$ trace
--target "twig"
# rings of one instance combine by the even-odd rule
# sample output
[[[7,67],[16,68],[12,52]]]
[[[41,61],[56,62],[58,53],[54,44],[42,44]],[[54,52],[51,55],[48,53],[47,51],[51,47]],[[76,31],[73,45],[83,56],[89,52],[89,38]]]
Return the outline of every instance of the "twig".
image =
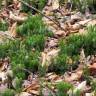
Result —
[[[59,23],[55,22],[55,21],[44,14],[39,10],[35,8],[32,6],[31,6],[27,3],[22,0],[19,0],[19,1],[33,10],[37,11],[39,13],[43,16],[47,18],[48,19],[53,22],[59,27],[63,30],[65,31],[65,29],[61,27]]]
[[[30,71],[24,68],[22,68],[22,70],[32,75],[34,74]]]

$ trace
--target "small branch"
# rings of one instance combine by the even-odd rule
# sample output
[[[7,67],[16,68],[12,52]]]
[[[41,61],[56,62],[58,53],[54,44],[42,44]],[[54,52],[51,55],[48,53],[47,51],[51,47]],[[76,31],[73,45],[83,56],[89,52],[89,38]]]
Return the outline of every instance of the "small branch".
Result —
[[[22,68],[22,70],[32,75],[34,74],[30,71],[24,68]]]
[[[55,22],[55,21],[44,14],[39,10],[35,8],[32,6],[31,6],[27,3],[21,0],[19,0],[19,1],[33,10],[34,10],[39,13],[43,16],[47,18],[48,19],[53,22],[59,27],[63,30],[65,31],[65,29],[61,27],[59,23]]]

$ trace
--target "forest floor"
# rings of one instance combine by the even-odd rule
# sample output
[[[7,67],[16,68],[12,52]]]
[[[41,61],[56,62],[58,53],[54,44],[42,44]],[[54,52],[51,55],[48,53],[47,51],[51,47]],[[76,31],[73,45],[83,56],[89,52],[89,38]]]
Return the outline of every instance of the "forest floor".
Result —
[[[0,11],[0,67],[0,96],[96,96],[96,26],[95,28],[96,22],[96,14],[92,14],[88,9],[85,13],[75,10],[72,10],[70,3],[65,3],[62,7],[57,0],[55,1],[49,0],[42,10],[37,9],[24,1],[20,0],[15,0],[7,5],[3,2],[3,6]],[[21,10],[22,8],[22,4],[28,8],[27,12]],[[35,9],[35,16],[33,14]],[[28,13],[28,10],[32,11]]]

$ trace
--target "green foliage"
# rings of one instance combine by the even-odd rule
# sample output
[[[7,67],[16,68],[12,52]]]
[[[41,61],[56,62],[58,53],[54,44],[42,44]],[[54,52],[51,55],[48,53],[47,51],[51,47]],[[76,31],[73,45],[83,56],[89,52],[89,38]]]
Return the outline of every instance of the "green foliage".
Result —
[[[85,53],[86,55],[95,54],[96,52],[96,27],[94,26],[95,27],[90,26],[92,27],[88,28],[88,34],[84,35],[75,35],[69,36],[65,41],[64,39],[61,43],[60,41],[60,46],[61,52],[59,53],[63,53],[68,55],[69,56],[73,57],[75,55],[79,55],[81,49],[84,48],[85,49]]]
[[[7,89],[4,93],[0,94],[0,96],[14,96],[15,95],[13,90],[9,89]]]
[[[22,85],[23,81],[22,83],[22,78],[15,78],[15,83],[17,84],[13,87],[15,87],[17,93],[20,93],[22,90]]]
[[[28,45],[24,45],[20,40],[15,40],[17,41],[11,41],[7,43],[0,45],[0,56],[1,58],[9,56],[11,58],[12,68],[14,72],[14,73],[17,77],[21,77],[24,78],[25,76],[25,75],[24,71],[20,70],[23,68],[27,69],[31,71],[33,71],[33,72],[38,70],[39,61],[39,57],[40,53],[37,51],[32,51],[31,47],[30,49],[26,49],[26,46]]]
[[[43,68],[40,64],[38,67],[39,76],[41,77],[46,75],[46,68],[47,70],[46,66],[43,66]]]
[[[5,22],[1,22],[0,20],[0,30],[2,31],[6,31],[8,29],[8,25],[7,22],[3,21]]]
[[[67,55],[65,54],[61,54],[57,57],[56,58],[53,62],[49,67],[49,70],[52,71],[54,70],[54,72],[59,73],[63,73],[67,71],[69,67],[67,63]]]
[[[96,95],[96,80],[94,82],[93,80],[91,84],[92,88],[92,89],[95,93]]]
[[[32,51],[32,49],[31,48],[27,50],[26,47],[26,45],[22,44],[22,45],[18,47],[21,47],[16,50],[11,53],[13,54],[10,54],[11,59],[12,61],[13,67],[17,67],[16,66],[18,67],[17,65],[18,64],[22,65],[21,68],[22,68],[26,67],[24,68],[28,69],[32,71],[36,71],[38,67],[39,61],[39,52],[37,51]],[[21,73],[24,73],[22,71],[21,71]],[[10,49],[11,51],[13,50],[11,49]],[[19,68],[21,67],[19,65],[19,67]],[[14,47],[14,46],[13,45],[13,47]],[[17,59],[17,57],[18,57],[18,58]],[[17,68],[17,69],[18,69],[18,68]],[[21,75],[22,75],[22,74],[21,74]]]
[[[33,17],[29,17],[28,20],[21,25],[22,27],[19,26],[17,30],[18,31],[18,35],[19,33],[24,39],[21,40],[17,39],[13,41],[10,41],[0,45],[0,58],[3,58],[9,56],[11,58],[12,68],[15,75],[15,77],[16,75],[19,79],[20,77],[24,79],[26,71],[25,73],[22,69],[23,68],[24,70],[24,68],[33,72],[37,71],[38,70],[39,60],[40,52],[43,51],[45,43],[45,40],[47,36],[52,36],[52,33],[48,31],[43,22],[41,17],[39,16],[35,16]]]
[[[71,0],[72,3],[75,8],[79,9],[79,11],[84,12],[85,12],[85,9],[89,7],[93,10],[94,9],[95,9],[96,4],[96,0]]]
[[[28,36],[26,39],[25,43],[29,50],[29,48],[34,48],[38,50],[39,50],[39,51],[44,49],[45,42],[45,38],[44,35],[31,35],[33,36]]]
[[[22,36],[30,36],[34,34],[38,35],[36,34],[42,34],[47,36],[51,34],[48,33],[50,33],[45,26],[45,25],[42,20],[41,16],[32,16],[34,17],[29,17],[26,22],[23,23],[17,30],[18,34]]]
[[[58,90],[57,96],[70,96],[67,94],[68,90],[72,88],[72,85],[68,83],[64,82],[61,82],[56,85],[56,86]]]
[[[70,60],[68,58],[72,59],[72,62],[71,66],[74,70],[76,68],[76,64],[78,68],[78,64],[77,62],[79,61],[79,57],[81,49],[84,48],[85,54],[87,56],[92,54],[96,54],[96,29],[95,25],[93,28],[92,26],[88,28],[88,33],[85,35],[72,35],[65,39],[60,41],[59,48],[61,49],[59,53],[59,55],[53,62],[50,66],[53,72],[54,69],[55,71],[55,72],[59,73],[63,73],[70,68],[69,64],[70,65],[68,61]]]
[[[79,90],[77,90],[75,94],[72,96],[81,96],[81,91]]]
[[[88,67],[89,66],[85,66],[83,70],[83,74],[82,75],[83,79],[85,79],[86,80],[89,85],[92,80],[90,77],[90,71]]]
[[[24,1],[32,6],[37,9],[42,10],[44,7],[46,3],[46,0],[24,0]],[[22,11],[26,12],[31,11],[33,13],[38,13],[36,12],[35,11],[31,9],[27,6],[23,4],[22,5]]]

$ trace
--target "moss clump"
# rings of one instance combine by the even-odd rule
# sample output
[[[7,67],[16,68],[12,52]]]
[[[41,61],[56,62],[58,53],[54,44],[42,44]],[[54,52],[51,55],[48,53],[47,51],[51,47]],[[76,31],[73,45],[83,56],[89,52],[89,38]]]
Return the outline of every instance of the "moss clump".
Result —
[[[95,11],[96,10],[95,5],[96,7],[96,0],[71,0],[72,3],[75,9],[76,8],[80,10],[78,11],[85,12],[86,8],[89,8],[90,11]]]
[[[4,22],[0,21],[0,31],[7,31],[8,29],[8,24],[5,20]]]
[[[56,58],[57,59],[53,61],[52,65],[50,65],[52,71],[55,70],[55,72],[59,73],[63,73],[71,67],[74,69],[76,68],[76,65],[78,67],[79,58],[80,52],[82,48],[85,50],[85,55],[87,56],[92,54],[96,54],[96,29],[95,25],[93,28],[92,26],[88,28],[88,33],[85,35],[74,35],[70,36],[67,38],[65,39],[67,40],[61,40],[59,46],[59,48],[62,50],[59,52],[59,56]],[[70,63],[70,58],[71,60],[71,65],[70,65],[69,61]]]
[[[29,17],[25,23],[24,23],[19,27],[17,29],[18,34],[22,36],[33,36],[31,35],[36,34],[37,35],[38,34],[42,34],[47,36],[51,34],[50,33],[47,29],[45,25],[42,20],[42,17],[40,16],[36,16],[32,17]]]
[[[27,48],[29,47],[25,44],[21,42],[23,41],[17,40],[15,41],[11,41],[5,44],[0,45],[0,57],[2,58],[7,57],[7,56],[11,58],[12,68],[14,72],[15,76],[24,78],[25,76],[26,71],[24,74],[24,71],[21,69],[23,68],[27,69],[34,72],[34,71],[38,71],[39,59],[40,52],[38,51],[32,51],[32,50],[31,46],[28,50]]]
[[[28,36],[25,41],[25,43],[27,47],[27,49],[32,48],[34,48],[38,50],[39,51],[43,50],[41,51],[43,51],[45,43],[45,39],[44,35],[31,35],[33,36]]]
[[[47,36],[51,36],[50,32],[49,32],[41,19],[43,18],[39,16],[35,16],[33,17],[29,17],[28,20],[21,25],[22,27],[19,26],[17,32],[18,30],[18,34],[24,39],[20,40],[22,39],[17,39],[13,41],[10,41],[0,45],[0,58],[2,58],[7,57],[7,56],[11,58],[12,68],[14,72],[15,76],[17,76],[19,78],[24,78],[26,74],[25,73],[23,69],[22,71],[22,67],[24,69],[30,70],[32,72],[36,72],[38,71],[38,67],[40,62],[39,61],[40,52],[43,51],[45,43],[45,38],[46,40]]]
[[[71,90],[73,86],[70,84],[65,82],[61,82],[56,85],[56,86],[58,90],[57,96],[69,96],[67,93],[70,88]]]
[[[8,88],[5,92],[0,94],[0,96],[14,96],[15,95],[14,90],[9,89]]]

